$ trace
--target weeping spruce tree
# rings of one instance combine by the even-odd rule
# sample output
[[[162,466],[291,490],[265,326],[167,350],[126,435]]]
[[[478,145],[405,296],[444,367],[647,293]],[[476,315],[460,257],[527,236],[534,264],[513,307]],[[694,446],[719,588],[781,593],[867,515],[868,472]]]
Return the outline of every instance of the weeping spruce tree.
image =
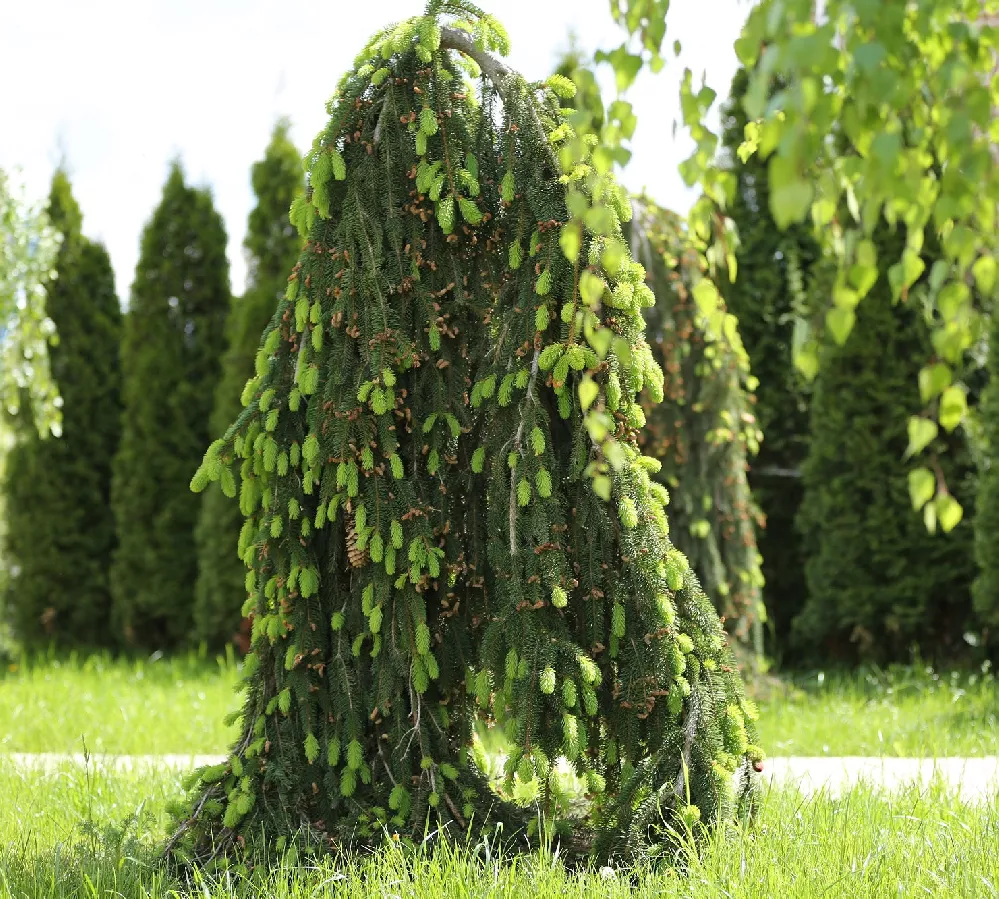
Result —
[[[114,646],[109,627],[110,607],[109,569],[116,540],[114,520],[109,507],[111,463],[120,434],[119,373],[120,306],[115,292],[114,275],[106,249],[82,235],[82,215],[65,172],[59,169],[53,178],[48,205],[48,218],[63,237],[56,260],[57,277],[46,286],[46,311],[56,325],[59,341],[49,352],[51,371],[62,400],[62,435],[40,438],[30,404],[22,410],[18,424],[18,440],[7,459],[4,488],[6,525],[5,558],[9,572],[5,592],[6,608],[22,645],[36,646],[54,641],[63,646]]]
[[[657,302],[645,312],[651,348],[665,375],[663,403],[655,403],[646,393],[642,400],[648,423],[639,435],[641,450],[663,464],[657,478],[669,488],[670,503],[667,510],[673,544],[686,556],[705,591],[723,617],[740,661],[755,669],[762,657],[762,630],[766,617],[762,596],[763,577],[756,535],[761,516],[752,498],[747,477],[748,459],[759,450],[760,437],[740,355],[744,354],[737,333],[716,333],[699,311],[691,291],[700,258],[690,246],[680,217],[643,197],[635,201],[630,243],[634,256],[645,268]]]
[[[433,833],[472,839],[499,822],[511,837],[536,816],[492,789],[470,753],[476,718],[497,716],[512,741],[508,777],[547,783],[556,758],[567,757],[588,786],[587,813],[574,827],[582,848],[601,857],[653,851],[677,825],[731,815],[750,798],[756,731],[721,624],[682,555],[667,541],[666,490],[649,477],[658,464],[638,454],[636,432],[644,423],[638,392],[661,393],[662,377],[644,340],[641,309],[654,301],[615,226],[607,237],[559,227],[571,218],[556,145],[570,134],[554,94],[543,85],[526,83],[490,53],[507,49],[502,27],[467,3],[433,1],[426,14],[380,32],[366,45],[329,106],[330,122],[311,149],[308,192],[291,213],[308,239],[263,342],[241,415],[207,453],[192,485],[201,490],[215,478],[229,495],[237,490],[229,463],[241,459],[242,555],[248,566],[246,611],[254,616],[240,735],[226,761],[194,775],[191,799],[168,849],[182,858],[214,856],[240,844],[343,846],[378,841],[386,828],[405,840]],[[616,429],[615,460],[596,481],[590,475],[606,443],[593,440],[596,411]],[[626,219],[630,207],[618,188],[598,198]],[[587,374],[594,387],[584,414],[578,389]],[[602,342],[600,323],[616,338]]]
[[[752,409],[756,399],[748,390],[743,350],[736,334],[715,333],[695,304],[691,290],[701,272],[698,253],[693,250],[680,217],[643,196],[632,199],[633,219],[624,229],[635,259],[644,266],[656,303],[644,311],[652,354],[664,371],[664,402],[658,404],[646,391],[641,400],[648,424],[638,432],[641,451],[658,460],[663,466],[655,477],[669,489],[668,517],[673,544],[686,556],[703,588],[725,620],[740,662],[756,669],[762,658],[762,631],[766,616],[762,599],[762,577],[757,537],[760,514],[750,494],[747,478],[748,458],[758,451],[760,436]],[[576,83],[576,95],[562,100],[563,106],[584,111],[597,128],[604,122],[603,104],[596,79],[574,50],[565,56],[556,71]]]
[[[208,191],[187,186],[179,164],[173,164],[164,188],[162,199],[145,229],[122,340],[123,407],[121,443],[113,466],[112,500],[119,540],[111,571],[113,626],[125,643],[154,649],[186,643],[191,633],[197,558],[194,536],[200,501],[185,488],[208,439],[212,395],[219,376],[219,361],[224,349],[225,322],[230,303],[225,229]]]
[[[216,392],[210,430],[214,436],[222,433],[241,411],[240,396],[247,379],[252,376],[261,333],[270,320],[287,285],[287,278],[297,258],[303,240],[288,219],[288,210],[303,181],[301,156],[288,137],[289,122],[282,120],[277,123],[263,158],[252,166],[252,183],[258,202],[250,214],[244,246],[248,255],[247,289],[243,297],[235,300],[227,322],[228,343]],[[225,645],[239,631],[241,607],[245,598],[245,568],[236,551],[243,519],[238,504],[214,485],[204,493],[196,535],[198,554],[198,572],[194,611],[195,636],[213,646]]]

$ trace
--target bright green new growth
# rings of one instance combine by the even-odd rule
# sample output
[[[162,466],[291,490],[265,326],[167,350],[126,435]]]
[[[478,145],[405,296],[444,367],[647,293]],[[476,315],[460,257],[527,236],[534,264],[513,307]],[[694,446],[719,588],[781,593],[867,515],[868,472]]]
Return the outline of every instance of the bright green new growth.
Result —
[[[663,466],[656,478],[669,489],[670,539],[688,560],[704,590],[726,622],[740,660],[754,667],[762,657],[762,626],[766,619],[761,592],[762,580],[756,534],[759,515],[751,496],[747,479],[748,458],[758,451],[760,436],[751,407],[752,398],[737,355],[738,333],[714,331],[699,311],[692,289],[701,258],[691,247],[679,217],[644,198],[633,202],[635,213],[630,228],[633,255],[646,269],[657,303],[645,313],[653,353],[665,372],[664,402],[642,401],[648,422],[638,435],[643,452],[658,459]]]
[[[188,641],[192,630],[192,609],[197,570],[197,551],[193,537],[201,501],[185,488],[209,437],[212,391],[205,386],[217,382],[230,301],[225,229],[208,192],[186,186],[180,167],[175,163],[166,182],[161,202],[145,229],[121,348],[123,416],[121,443],[113,465],[112,501],[119,538],[111,573],[113,629],[128,644],[151,648],[172,647]]]
[[[191,486],[236,491],[229,464],[241,459],[240,501],[246,520],[240,540],[254,625],[240,737],[226,763],[193,778],[193,799],[169,847],[177,856],[201,858],[231,849],[237,836],[281,846],[294,837],[313,848],[378,840],[385,827],[411,840],[439,831],[457,840],[503,823],[505,837],[518,837],[536,814],[493,792],[469,753],[476,718],[496,716],[513,744],[507,780],[548,782],[556,758],[566,756],[589,787],[587,809],[570,846],[603,857],[653,851],[671,839],[672,828],[729,817],[751,794],[750,760],[759,758],[753,718],[717,616],[667,534],[665,489],[649,477],[659,464],[640,455],[635,439],[645,417],[637,398],[643,388],[661,399],[663,377],[643,337],[642,309],[655,302],[614,221],[609,238],[559,226],[572,219],[566,184],[584,191],[586,170],[562,171],[557,147],[572,135],[554,93],[511,72],[488,52],[507,49],[502,26],[469,4],[432,2],[427,13],[380,32],[363,50],[329,106],[331,121],[310,152],[310,188],[291,213],[308,240],[257,357],[257,374],[243,394],[248,407],[208,452]],[[621,220],[631,213],[622,191],[609,181],[605,201]],[[601,446],[614,447],[616,459],[601,459]],[[612,377],[621,392],[611,408]]]
[[[250,214],[248,230],[244,245],[249,255],[248,287],[243,297],[235,301],[227,322],[228,345],[222,360],[222,372],[215,395],[210,431],[213,436],[221,435],[242,409],[240,398],[246,380],[251,377],[262,331],[270,320],[286,288],[288,275],[297,259],[303,241],[288,220],[288,209],[303,183],[301,157],[288,136],[288,123],[282,120],[276,125],[263,159],[253,165],[252,181],[258,202]],[[196,534],[198,553],[198,574],[194,610],[195,638],[216,647],[228,643],[239,630],[241,607],[246,596],[244,584],[246,569],[236,551],[243,520],[237,499],[227,497],[217,484],[204,493]]]
[[[121,316],[110,259],[104,248],[82,236],[82,216],[65,173],[57,170],[52,182],[47,215],[62,238],[56,261],[57,277],[46,286],[46,311],[55,324],[60,340],[49,352],[52,377],[62,399],[62,436],[41,438],[36,428],[33,403],[27,403],[17,421],[18,440],[9,455],[5,475],[6,537],[4,555],[9,572],[4,605],[22,644],[35,647],[54,641],[63,646],[107,646],[116,644],[109,629],[110,607],[109,569],[116,540],[114,520],[109,507],[111,463],[120,434],[120,400],[119,347]]]

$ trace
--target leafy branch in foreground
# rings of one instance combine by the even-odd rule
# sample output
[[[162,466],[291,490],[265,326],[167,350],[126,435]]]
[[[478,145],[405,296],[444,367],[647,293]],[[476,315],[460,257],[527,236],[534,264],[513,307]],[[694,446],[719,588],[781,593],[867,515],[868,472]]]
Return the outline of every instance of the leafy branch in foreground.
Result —
[[[743,105],[749,118],[742,155],[758,154],[768,162],[770,208],[780,228],[810,219],[826,255],[839,261],[834,282],[796,324],[795,363],[807,377],[815,377],[823,329],[842,345],[857,322],[857,309],[876,283],[880,264],[874,232],[881,223],[904,230],[905,242],[889,261],[890,300],[919,307],[931,325],[931,348],[918,375],[924,409],[910,418],[908,456],[918,456],[942,429],[950,433],[966,419],[967,395],[959,377],[969,351],[979,342],[997,283],[999,183],[997,105],[998,99],[999,5],[992,0],[950,0],[892,4],[829,0],[819,17],[811,0],[762,0],[751,12],[735,50],[751,75]],[[701,183],[705,194],[692,212],[692,226],[707,238],[712,217],[729,201],[733,183],[714,161],[717,139],[703,123],[715,95],[707,86],[695,93],[688,70],[682,89],[684,116],[698,147],[682,169],[688,184]],[[942,482],[923,509],[928,521],[961,520],[951,490]],[[941,247],[939,255],[925,279],[922,249],[928,238]],[[772,95],[775,80],[784,86]]]

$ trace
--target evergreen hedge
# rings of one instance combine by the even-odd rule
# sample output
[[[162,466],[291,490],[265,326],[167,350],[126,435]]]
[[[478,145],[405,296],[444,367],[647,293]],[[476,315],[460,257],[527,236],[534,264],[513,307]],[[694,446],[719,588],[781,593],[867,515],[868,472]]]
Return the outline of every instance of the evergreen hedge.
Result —
[[[907,423],[912,410],[921,406],[916,375],[932,351],[929,333],[915,300],[894,305],[885,271],[857,309],[857,322],[843,346],[826,345],[811,399],[809,452],[803,467],[804,499],[798,518],[806,557],[807,602],[793,623],[792,641],[803,660],[820,656],[843,660],[908,661],[914,647],[924,658],[950,658],[964,651],[963,635],[971,622],[970,588],[975,574],[973,551],[974,465],[963,432],[941,433],[930,449],[942,450],[937,461],[966,516],[949,534],[930,533],[911,505],[906,465],[900,464],[908,444]],[[897,259],[901,253],[901,236],[882,234],[876,240],[880,260]]]
[[[194,533],[201,501],[187,487],[210,436],[209,420],[223,352],[226,318],[230,303],[226,232],[208,191],[187,186],[179,163],[173,163],[160,202],[144,231],[122,342],[123,410],[121,445],[114,461],[112,499],[119,540],[111,572],[114,632],[128,645],[164,649],[189,641],[193,627],[193,605],[197,572],[197,552]]]
[[[17,440],[7,460],[4,483],[6,520],[6,609],[20,642],[28,648],[55,642],[63,646],[108,647],[116,643],[109,627],[111,609],[109,570],[116,541],[114,519],[110,509],[111,463],[120,435],[120,387],[119,348],[121,316],[110,259],[104,247],[82,236],[82,216],[66,173],[60,170],[53,178],[48,205],[49,219],[63,237],[56,261],[57,278],[47,284],[46,311],[57,327],[58,343],[50,349],[51,371],[62,401],[62,436],[39,437],[30,406],[23,407],[16,426]]]
[[[989,337],[987,364],[988,381],[982,393],[980,408],[980,417],[982,436],[982,461],[976,500],[976,513],[974,522],[975,550],[978,572],[973,588],[973,601],[978,626],[984,627],[986,641],[994,649],[999,648],[999,314],[993,305]]]
[[[247,380],[252,377],[261,334],[273,315],[286,288],[288,275],[296,261],[303,240],[288,219],[290,204],[305,182],[300,155],[288,136],[288,123],[282,120],[276,125],[263,159],[253,165],[252,183],[258,202],[250,214],[244,247],[248,257],[247,287],[244,296],[235,301],[227,324],[227,344],[214,403],[210,429],[213,436],[221,435],[242,409],[240,397]],[[247,595],[244,584],[246,570],[236,550],[243,519],[237,502],[225,496],[216,484],[205,492],[196,533],[198,552],[198,570],[194,614],[194,638],[217,647],[229,642],[240,630],[240,609]]]

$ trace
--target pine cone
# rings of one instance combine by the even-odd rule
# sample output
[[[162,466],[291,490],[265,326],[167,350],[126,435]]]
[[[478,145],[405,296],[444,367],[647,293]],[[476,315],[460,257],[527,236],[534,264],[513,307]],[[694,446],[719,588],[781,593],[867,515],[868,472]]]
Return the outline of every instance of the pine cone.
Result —
[[[348,507],[346,521],[346,543],[348,559],[352,567],[356,568],[360,568],[367,564],[369,557],[369,553],[367,549],[359,550],[357,546],[358,536],[356,528],[355,517],[352,509]]]

